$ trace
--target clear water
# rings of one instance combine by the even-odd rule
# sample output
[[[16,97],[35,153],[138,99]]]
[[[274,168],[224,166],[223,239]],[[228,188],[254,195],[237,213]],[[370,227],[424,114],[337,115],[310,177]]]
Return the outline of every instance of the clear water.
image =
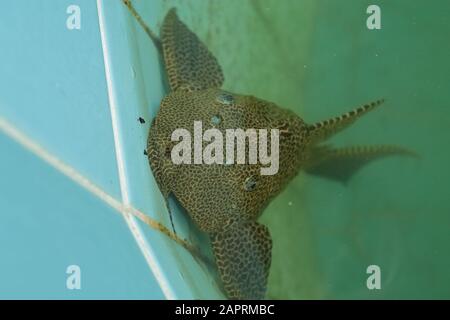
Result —
[[[87,0],[71,1],[42,0],[38,1],[17,0],[0,2],[0,38],[3,46],[0,52],[0,279],[0,299],[163,299],[164,295],[121,214],[109,206],[96,194],[70,179],[76,171],[119,202],[121,195],[115,151],[96,1]],[[82,11],[82,29],[69,31],[66,26],[66,9],[72,3],[79,5]],[[81,290],[72,290],[67,286],[68,268],[77,265],[81,272]],[[66,174],[51,160],[56,158],[71,168],[71,174]],[[142,154],[146,170],[148,165]]]
[[[346,185],[301,173],[280,196],[273,201],[260,220],[270,227],[274,244],[273,259],[269,282],[268,297],[277,299],[330,298],[450,298],[450,262],[448,246],[450,242],[450,203],[448,190],[450,154],[447,149],[450,99],[448,88],[450,82],[449,1],[436,0],[431,3],[402,0],[393,1],[273,0],[184,1],[180,0],[156,2],[161,8],[160,23],[169,7],[177,7],[179,16],[207,45],[222,65],[226,79],[224,88],[234,92],[252,94],[293,110],[309,123],[338,115],[359,105],[383,97],[388,100],[385,104],[330,141],[337,146],[376,144],[396,144],[412,149],[420,155],[419,159],[393,157],[377,161],[363,168]],[[372,3],[381,7],[382,30],[368,30],[366,26],[366,9]],[[366,286],[366,268],[373,264],[381,267],[382,290],[368,290]]]

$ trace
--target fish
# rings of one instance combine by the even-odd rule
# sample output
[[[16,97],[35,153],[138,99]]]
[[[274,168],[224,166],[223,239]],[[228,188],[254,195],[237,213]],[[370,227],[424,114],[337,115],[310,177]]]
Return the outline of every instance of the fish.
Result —
[[[375,109],[383,103],[384,98],[360,106],[338,116],[316,123],[308,124],[294,112],[254,96],[230,92],[223,89],[224,75],[219,62],[200,39],[179,18],[175,8],[169,9],[163,21],[159,37],[146,26],[129,0],[123,0],[161,53],[169,89],[167,95],[162,99],[159,110],[151,125],[148,136],[147,150],[150,167],[166,202],[171,195],[180,203],[198,228],[209,236],[215,261],[224,290],[230,299],[265,299],[272,256],[272,239],[268,227],[258,222],[265,208],[289,183],[301,171],[346,183],[363,165],[376,159],[392,155],[411,155],[410,151],[402,147],[387,145],[336,148],[325,142],[337,133],[347,128],[362,116]],[[251,128],[279,130],[279,171],[273,175],[260,175],[262,163],[228,164],[175,164],[172,160],[172,151],[175,143],[171,137],[175,129],[184,128],[194,135],[193,125],[194,121],[202,121],[203,130],[216,129],[223,133],[228,129],[241,128],[245,130]]]

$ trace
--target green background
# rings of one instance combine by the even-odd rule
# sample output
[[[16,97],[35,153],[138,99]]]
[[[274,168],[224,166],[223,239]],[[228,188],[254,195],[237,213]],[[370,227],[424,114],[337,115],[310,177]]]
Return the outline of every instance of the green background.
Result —
[[[207,45],[222,65],[226,79],[224,88],[234,92],[252,94],[296,111],[301,117],[310,123],[338,115],[359,105],[381,97],[388,99],[384,105],[332,140],[335,145],[396,144],[412,149],[420,155],[419,159],[393,157],[372,163],[361,170],[345,185],[301,173],[280,196],[273,201],[260,220],[270,227],[274,243],[273,259],[269,283],[268,298],[450,298],[450,261],[448,247],[450,240],[450,205],[448,188],[450,155],[448,151],[448,136],[450,96],[448,92],[450,80],[449,1],[396,1],[271,0],[185,1],[161,1],[162,13],[175,6],[180,17]],[[366,286],[366,269],[371,263],[381,267],[382,290],[368,290]],[[382,30],[368,30],[366,8],[372,4],[380,5]]]

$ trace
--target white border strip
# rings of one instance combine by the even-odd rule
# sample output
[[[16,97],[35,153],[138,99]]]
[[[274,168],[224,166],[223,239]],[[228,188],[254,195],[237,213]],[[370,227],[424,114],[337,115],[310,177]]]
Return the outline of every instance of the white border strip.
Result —
[[[120,127],[118,115],[118,107],[117,98],[114,92],[114,84],[111,69],[111,58],[108,47],[106,35],[105,18],[102,0],[97,0],[97,8],[103,53],[106,79],[107,85],[109,104],[111,112],[112,125],[117,163],[120,186],[123,204],[126,208],[130,208],[128,181],[126,176],[125,161],[123,155],[124,154],[120,132]],[[155,256],[154,251],[149,244],[143,234],[141,229],[133,215],[126,213],[124,217],[131,231],[155,277],[163,293],[167,299],[176,299],[176,296],[171,287],[168,280]]]

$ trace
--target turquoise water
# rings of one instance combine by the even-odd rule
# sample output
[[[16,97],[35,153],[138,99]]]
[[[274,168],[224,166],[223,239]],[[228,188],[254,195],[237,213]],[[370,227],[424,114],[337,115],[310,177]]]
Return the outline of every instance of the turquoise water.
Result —
[[[96,195],[83,188],[44,161],[36,151],[28,150],[4,131],[5,123],[85,177],[111,197],[121,199],[121,194],[114,147],[114,143],[96,4],[90,0],[76,1],[82,10],[82,28],[78,31],[69,31],[66,27],[66,8],[72,1],[47,1],[32,2],[24,0],[0,3],[0,37],[2,41],[0,74],[0,299],[163,299],[164,295],[121,214],[109,206]],[[80,290],[70,290],[67,286],[67,267],[80,266]]]
[[[2,254],[0,261],[0,299],[162,299],[163,295],[139,251],[121,216],[98,199],[87,192],[3,135],[0,135],[0,147],[8,152],[3,154],[1,159],[0,200],[0,247]],[[81,273],[80,290],[68,290],[66,283],[68,277],[67,268],[73,265],[79,266]]]

